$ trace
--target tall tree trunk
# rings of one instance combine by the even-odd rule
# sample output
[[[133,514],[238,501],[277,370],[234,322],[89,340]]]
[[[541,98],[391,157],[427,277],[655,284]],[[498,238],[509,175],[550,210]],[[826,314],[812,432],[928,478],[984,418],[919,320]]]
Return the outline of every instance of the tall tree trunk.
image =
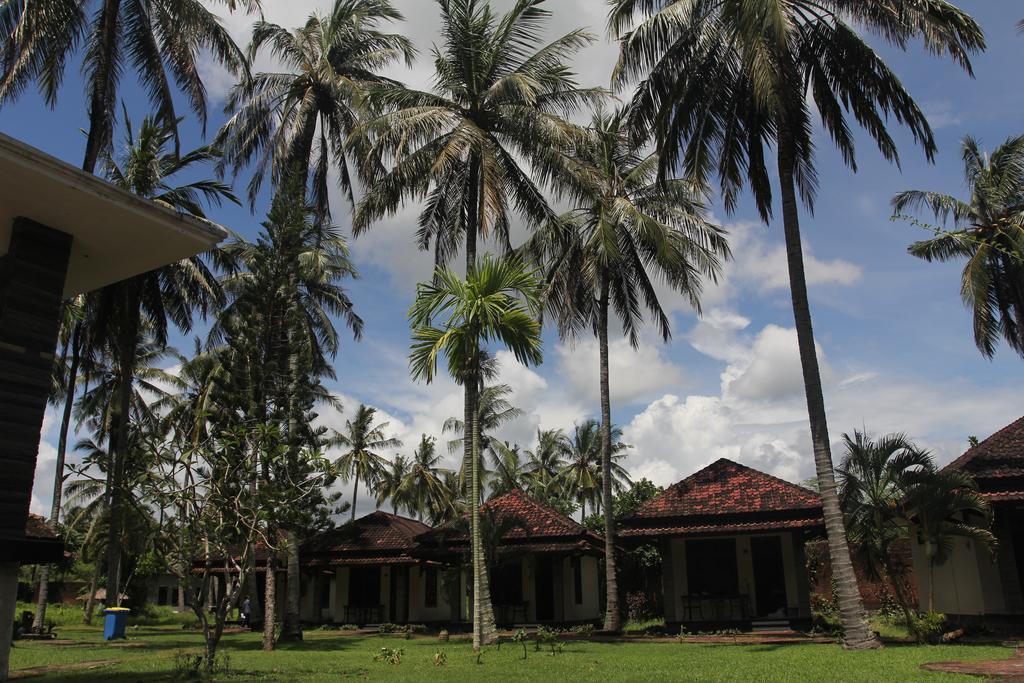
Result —
[[[114,420],[115,447],[110,455],[112,462],[108,475],[110,486],[110,514],[108,530],[106,592],[107,590],[107,606],[120,605],[121,538],[124,524],[125,470],[128,454],[131,419],[130,411],[134,376],[136,347],[138,343],[140,294],[136,281],[130,280],[119,286],[125,287],[123,317],[118,332],[118,365],[120,380],[118,388],[117,409]]]
[[[301,599],[300,584],[301,580],[300,569],[300,555],[296,533],[292,531],[286,531],[284,535],[287,543],[287,569],[286,592],[286,605],[280,640],[285,641],[301,641],[303,637],[300,612],[301,606]]]
[[[354,478],[354,482],[352,503],[351,516],[350,521],[354,522],[356,518],[356,508],[358,489],[359,479],[357,474]]]
[[[94,568],[89,585],[89,591],[84,609],[83,618],[83,624],[91,626],[93,614],[95,607],[95,598],[103,565],[98,556],[94,560]]]
[[[66,393],[58,442],[50,516],[50,524],[55,530],[59,521],[61,507],[68,435],[75,396],[80,358],[81,322],[76,322],[71,338],[62,355],[62,365],[70,354],[71,361],[66,382]],[[45,619],[48,601],[49,581],[51,566],[47,564],[41,567],[38,589],[39,593],[33,627],[34,632],[41,633],[45,625]]]
[[[598,329],[600,362],[601,440],[601,459],[602,509],[604,518],[605,536],[606,602],[604,631],[617,632],[621,630],[621,617],[619,607],[615,551],[615,523],[612,504],[611,417],[608,358],[609,354],[608,331],[609,289],[607,278],[602,276],[599,309]]]
[[[265,568],[265,584],[263,633],[262,648],[266,651],[272,651],[275,647],[276,591],[276,559],[272,550],[268,556]]]
[[[795,152],[791,134],[783,121],[779,124],[778,161],[785,239],[792,300],[818,484],[823,506],[833,576],[836,580],[844,635],[844,646],[853,649],[880,647],[880,643],[869,630],[850,556],[842,513],[838,498],[819,368],[815,345],[805,277],[794,174]]]
[[[104,0],[99,19],[99,38],[93,48],[96,53],[96,75],[92,80],[90,89],[89,120],[89,128],[83,170],[89,173],[93,173],[101,155],[108,149],[112,138],[114,117],[113,106],[116,100],[117,72],[114,56],[118,47],[119,20],[120,0]]]

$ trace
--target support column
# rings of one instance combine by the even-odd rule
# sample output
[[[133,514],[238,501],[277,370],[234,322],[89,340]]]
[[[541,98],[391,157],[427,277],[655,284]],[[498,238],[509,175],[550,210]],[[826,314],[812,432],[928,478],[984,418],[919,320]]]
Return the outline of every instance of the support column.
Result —
[[[0,589],[0,681],[7,680],[18,571],[30,502],[42,423],[51,387],[51,377],[60,319],[60,311],[72,237],[24,218],[15,218],[8,253],[0,259],[0,473]]]

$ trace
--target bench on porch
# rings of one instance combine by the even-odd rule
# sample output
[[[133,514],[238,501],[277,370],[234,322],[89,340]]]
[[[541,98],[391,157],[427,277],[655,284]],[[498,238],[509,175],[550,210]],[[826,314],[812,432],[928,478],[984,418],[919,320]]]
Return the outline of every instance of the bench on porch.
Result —
[[[384,609],[384,605],[364,606],[357,606],[349,605],[345,607],[345,623],[361,625],[383,622]]]
[[[525,600],[520,602],[494,605],[495,615],[496,622],[500,624],[512,624],[525,622],[527,618],[527,610],[528,604]]]
[[[749,597],[743,594],[725,595],[699,595],[682,595],[683,621],[703,621],[716,622],[745,621],[750,618]]]

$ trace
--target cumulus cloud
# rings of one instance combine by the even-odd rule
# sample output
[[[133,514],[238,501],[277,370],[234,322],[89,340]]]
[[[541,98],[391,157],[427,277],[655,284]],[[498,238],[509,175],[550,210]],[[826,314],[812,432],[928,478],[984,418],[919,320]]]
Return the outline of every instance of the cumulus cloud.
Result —
[[[815,475],[802,382],[794,330],[768,324],[752,337],[742,337],[744,319],[738,316],[710,321],[710,330],[699,327],[691,337],[703,342],[715,335],[728,352],[710,355],[728,361],[721,373],[721,392],[717,395],[682,395],[670,392],[647,406],[624,429],[625,440],[635,446],[628,467],[639,476],[646,476],[665,486],[720,458],[730,458],[795,482]],[[964,380],[938,380],[862,371],[845,375],[831,367],[819,347],[819,352],[835,462],[841,458],[840,434],[863,428],[876,435],[901,430],[933,453],[938,463],[948,462],[964,450],[968,434],[986,436],[1018,417],[1017,408],[1024,398],[1024,388],[982,388]],[[734,337],[721,330],[733,329]]]

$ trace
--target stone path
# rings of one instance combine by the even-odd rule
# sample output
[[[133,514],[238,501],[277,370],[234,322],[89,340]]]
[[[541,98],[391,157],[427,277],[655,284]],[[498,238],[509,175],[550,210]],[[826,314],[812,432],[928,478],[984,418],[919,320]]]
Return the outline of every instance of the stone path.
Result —
[[[1012,658],[1001,660],[988,660],[972,662],[943,662],[922,664],[921,668],[925,670],[978,676],[999,681],[1003,683],[1011,682],[1024,683],[1024,648],[1020,648]]]
[[[42,676],[49,674],[70,671],[77,671],[97,669],[119,663],[119,660],[98,660],[96,661],[79,662],[64,664],[43,666],[26,668],[14,670],[9,673],[9,680],[15,680],[24,679]]]

